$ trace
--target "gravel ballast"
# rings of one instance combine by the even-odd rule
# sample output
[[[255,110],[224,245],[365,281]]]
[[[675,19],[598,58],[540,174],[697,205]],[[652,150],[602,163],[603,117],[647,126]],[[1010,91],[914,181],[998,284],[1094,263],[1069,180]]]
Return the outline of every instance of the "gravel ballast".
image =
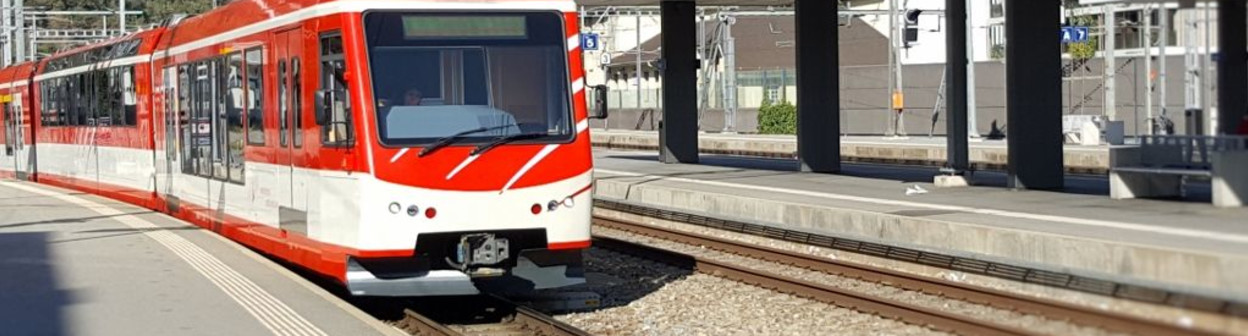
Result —
[[[566,314],[556,318],[597,335],[921,335],[943,334],[924,327],[912,325],[738,282],[704,274],[694,274],[687,270],[598,248],[591,248],[586,254],[586,262],[590,276],[589,284],[561,289],[556,291],[590,291],[602,295],[602,307],[591,311]]]
[[[1101,329],[1077,325],[1065,321],[1051,320],[1041,316],[1025,314],[919,292],[886,285],[833,275],[801,268],[717,251],[701,247],[663,240],[626,232],[596,227],[595,235],[610,237],[675,251],[703,258],[740,265],[747,265],[751,268],[826,285],[844,288],[871,295],[889,298],[923,307],[934,308],[1022,328],[1040,333],[1056,335],[1110,335],[1114,334]]]

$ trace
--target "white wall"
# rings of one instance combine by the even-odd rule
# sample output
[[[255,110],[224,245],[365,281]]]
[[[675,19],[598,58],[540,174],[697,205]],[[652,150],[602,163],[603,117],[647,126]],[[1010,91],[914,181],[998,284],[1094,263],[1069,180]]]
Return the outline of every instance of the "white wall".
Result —
[[[920,16],[918,25],[919,31],[919,40],[908,49],[904,49],[901,53],[903,64],[919,64],[944,63],[945,57],[945,42],[947,29],[943,15],[930,12]],[[972,26],[973,60],[978,61],[990,61],[987,38],[987,27],[989,20],[989,5],[988,0],[971,0],[968,4],[971,14],[968,18]],[[900,9],[917,9],[930,11],[944,9],[944,0],[898,0]],[[861,18],[886,37],[889,36],[889,19],[885,14],[876,16],[865,16]],[[851,7],[856,10],[885,10],[889,8],[888,1],[882,1],[878,3]],[[904,24],[904,19],[898,16],[898,24]]]

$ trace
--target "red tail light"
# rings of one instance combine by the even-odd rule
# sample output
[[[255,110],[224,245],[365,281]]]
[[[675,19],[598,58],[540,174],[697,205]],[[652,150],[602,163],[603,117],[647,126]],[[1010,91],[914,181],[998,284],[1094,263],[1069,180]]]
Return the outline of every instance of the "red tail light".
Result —
[[[535,215],[540,214],[542,211],[542,206],[539,204],[533,204],[531,208],[531,213]]]
[[[424,213],[427,218],[432,219],[436,217],[437,213],[436,209],[432,207],[428,207],[430,208],[426,208],[425,213]]]

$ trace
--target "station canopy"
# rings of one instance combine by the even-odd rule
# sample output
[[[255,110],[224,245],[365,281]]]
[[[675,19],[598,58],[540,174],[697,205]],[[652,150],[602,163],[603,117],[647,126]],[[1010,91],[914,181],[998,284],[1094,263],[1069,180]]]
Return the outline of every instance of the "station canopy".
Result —
[[[793,4],[793,0],[691,0],[699,6],[787,6]],[[654,6],[659,5],[663,0],[576,0],[576,3],[583,6]]]

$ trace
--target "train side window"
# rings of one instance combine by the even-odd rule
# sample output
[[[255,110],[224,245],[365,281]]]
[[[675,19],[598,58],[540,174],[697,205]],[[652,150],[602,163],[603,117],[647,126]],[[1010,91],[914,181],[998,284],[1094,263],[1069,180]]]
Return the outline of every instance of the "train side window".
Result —
[[[122,116],[126,126],[137,126],[137,95],[135,89],[135,66],[127,66],[120,68],[121,74],[120,79],[122,82],[121,102]]]
[[[111,68],[103,71],[99,71],[96,88],[99,93],[99,105],[105,109],[110,117],[110,126],[123,126],[127,124],[126,118],[122,112],[122,108],[120,98],[121,87],[119,78],[121,68]]]
[[[288,116],[289,112],[288,99],[289,101],[287,86],[287,69],[285,60],[278,60],[278,67],[278,108],[279,140],[282,147],[288,147]]]
[[[213,93],[210,97],[212,106],[214,152],[213,161],[214,165],[213,176],[221,180],[228,180],[230,168],[228,141],[228,134],[227,85],[228,65],[225,58],[217,58],[210,61],[212,69],[211,81]]]
[[[246,99],[244,94],[243,75],[244,67],[243,56],[239,51],[228,55],[226,61],[226,70],[223,74],[226,88],[226,98],[224,102],[226,123],[225,138],[227,142],[225,146],[228,162],[228,179],[235,183],[244,183],[245,163],[243,152],[244,138],[244,131],[243,122]]]
[[[246,51],[245,59],[246,63],[246,75],[247,87],[246,94],[248,101],[247,107],[248,121],[248,144],[261,146],[265,145],[264,120],[263,116],[264,96],[263,74],[262,67],[263,62],[261,49],[255,48]]]
[[[193,103],[192,114],[192,121],[194,125],[194,149],[191,154],[196,161],[196,174],[202,176],[212,176],[212,152],[213,148],[212,105],[211,100],[212,94],[211,71],[210,63],[200,62],[194,66],[194,79],[192,99]]]
[[[3,106],[3,116],[0,117],[3,121],[4,129],[4,133],[0,134],[0,138],[3,138],[3,141],[5,149],[4,155],[9,156],[14,155],[14,151],[10,138],[14,137],[13,132],[13,117],[10,106],[12,104],[5,103]]]
[[[293,126],[293,143],[296,148],[302,147],[303,141],[303,125],[302,92],[300,64],[300,59],[296,57],[291,60],[290,66],[291,76],[291,110],[293,114],[294,125]]]
[[[198,139],[197,123],[193,122],[192,115],[193,102],[191,98],[194,91],[191,79],[193,75],[193,67],[184,64],[178,67],[178,84],[177,97],[178,101],[176,114],[180,124],[179,133],[179,139],[178,143],[180,146],[184,174],[196,174],[197,168],[197,164],[195,152]]]
[[[177,134],[175,118],[176,114],[176,105],[177,101],[176,96],[177,87],[176,78],[176,69],[171,66],[163,68],[162,73],[163,96],[164,132],[165,136],[164,145],[167,160],[172,161],[177,161],[177,151],[176,144]]]
[[[336,31],[320,35],[320,88],[317,93],[317,120],[321,127],[321,139],[323,144],[327,146],[351,146],[354,139],[351,109],[351,102],[349,96],[349,87],[345,76],[346,72],[345,59],[343,51],[343,39],[340,32]]]

